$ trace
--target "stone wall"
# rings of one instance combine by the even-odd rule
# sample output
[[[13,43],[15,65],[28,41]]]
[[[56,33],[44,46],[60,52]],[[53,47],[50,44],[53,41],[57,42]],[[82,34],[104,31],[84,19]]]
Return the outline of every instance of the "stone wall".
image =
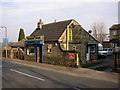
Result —
[[[62,65],[71,67],[75,67],[76,63],[75,59],[69,59],[68,54],[69,56],[70,51],[62,51],[62,49],[60,49],[60,44],[57,44],[57,47],[55,44],[51,44],[52,48],[51,46],[51,53],[48,53],[47,50],[48,45],[51,45],[49,44],[45,44],[44,51],[44,63],[52,64],[57,65]],[[73,50],[72,53],[75,53]]]
[[[115,71],[120,73],[120,52],[114,52],[114,69]]]
[[[69,50],[72,50],[74,45],[75,47],[76,45],[76,51],[79,52],[80,52],[81,56],[80,55],[81,60],[86,60],[87,45],[88,42],[97,42],[89,33],[88,35],[88,31],[87,33],[80,25],[78,25],[73,28],[72,29],[73,34],[72,35],[73,39],[71,43],[69,43]],[[96,53],[93,53],[93,57],[94,55],[96,60],[97,58],[97,48],[99,47],[96,47]]]
[[[27,48],[25,48],[24,51],[24,56],[25,60],[29,61],[33,61],[36,62],[36,58],[34,53],[34,55],[27,55]]]
[[[32,61],[36,62],[36,58],[35,55],[26,55],[25,53],[25,60],[30,61]]]
[[[102,42],[103,48],[111,48],[110,42],[109,41],[107,42],[108,41],[104,42],[106,41]]]
[[[15,51],[11,50],[7,50],[7,58],[19,59],[24,60],[24,53],[23,52],[19,50]],[[2,57],[6,57],[6,50],[2,50]]]
[[[76,58],[72,59],[69,59],[69,53],[75,53],[75,55],[78,54],[74,51],[63,51],[61,47],[60,48],[60,43],[55,42],[51,42],[47,43],[47,41],[44,45],[44,52],[43,50],[44,54],[44,58],[43,63],[51,64],[56,65],[60,65],[70,67],[75,67],[76,65]],[[26,55],[25,53],[25,60],[37,62],[35,56],[36,55]],[[51,49],[51,52],[48,52],[48,48],[50,45]],[[26,53],[26,50],[25,51]]]

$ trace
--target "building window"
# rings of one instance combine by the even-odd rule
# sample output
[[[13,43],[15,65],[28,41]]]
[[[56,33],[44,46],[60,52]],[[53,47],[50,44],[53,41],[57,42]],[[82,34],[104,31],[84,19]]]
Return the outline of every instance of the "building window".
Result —
[[[94,53],[95,51],[95,46],[91,46],[91,52]]]
[[[113,35],[117,35],[117,31],[113,31]]]
[[[76,46],[74,46],[73,45],[72,50],[75,50],[76,52]]]
[[[50,53],[51,53],[51,46],[49,45],[47,49],[47,52]]]
[[[28,48],[27,51],[27,55],[34,55],[34,48]]]

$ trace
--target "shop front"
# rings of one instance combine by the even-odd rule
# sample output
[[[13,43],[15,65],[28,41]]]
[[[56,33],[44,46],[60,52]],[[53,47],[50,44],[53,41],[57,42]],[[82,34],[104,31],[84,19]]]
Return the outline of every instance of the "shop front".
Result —
[[[44,40],[44,36],[28,36],[30,37],[26,37],[25,47],[26,51],[26,57],[27,59],[27,60],[31,60],[32,59],[37,62],[43,63],[44,57],[44,44],[43,46]],[[31,58],[27,58],[27,57],[29,57]]]

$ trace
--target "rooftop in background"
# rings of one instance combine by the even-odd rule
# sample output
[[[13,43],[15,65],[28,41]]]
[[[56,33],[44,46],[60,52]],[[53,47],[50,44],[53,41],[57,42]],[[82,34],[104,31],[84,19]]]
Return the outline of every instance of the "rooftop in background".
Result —
[[[120,24],[113,24],[110,28],[110,30],[120,30]]]
[[[12,44],[11,46],[14,47],[24,47],[25,40],[24,39],[17,42]]]

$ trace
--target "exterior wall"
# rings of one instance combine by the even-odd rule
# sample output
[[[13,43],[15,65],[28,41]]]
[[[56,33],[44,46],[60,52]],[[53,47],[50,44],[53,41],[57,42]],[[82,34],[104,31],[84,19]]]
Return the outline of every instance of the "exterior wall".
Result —
[[[25,56],[25,60],[37,62],[36,61],[35,55],[27,55],[25,54],[24,58]]]
[[[76,58],[72,59],[69,59],[68,54],[69,56],[70,51],[63,51],[61,48],[60,43],[55,42],[51,42],[47,43],[47,41],[44,45],[44,52],[43,50],[44,54],[44,58],[43,63],[52,64],[57,65],[61,65],[71,67],[75,67],[76,65]],[[29,55],[25,54],[25,60],[32,61],[36,62],[38,61],[40,62],[41,60],[38,60],[36,61],[36,59],[35,55]],[[37,48],[38,50],[38,59],[39,59],[40,55],[39,57],[39,46],[40,48],[39,44]],[[51,52],[48,52],[48,47],[51,47]],[[74,51],[71,52],[76,54],[76,52]],[[26,50],[25,48],[25,52],[28,52]]]
[[[120,29],[115,30],[117,29],[113,29],[111,30],[110,28],[110,37],[111,47],[115,52],[115,48],[120,47]],[[116,31],[117,35],[114,35],[114,31]]]
[[[62,49],[62,50],[66,50],[66,29],[60,38],[59,41],[61,41],[60,46]]]
[[[114,69],[115,71],[120,73],[120,52],[115,52],[114,55],[115,60],[114,63]]]
[[[37,62],[36,61],[35,55],[27,55],[27,46],[24,50],[25,54],[24,55],[25,60]]]
[[[24,53],[21,48],[17,49],[19,48],[11,48],[11,50],[7,50],[7,58],[18,59],[24,60]],[[2,57],[6,57],[6,50],[4,50],[6,49],[2,50]]]
[[[66,50],[67,48],[66,49],[67,45],[66,47],[67,43],[66,40],[67,42],[67,38],[65,37],[67,37],[66,33],[67,35],[67,31],[66,29],[59,39],[59,41],[63,41],[60,43],[60,48],[61,46],[62,50]],[[69,25],[69,26],[74,25],[79,25],[79,23],[77,23],[77,22],[73,20]],[[70,48],[69,50],[71,50]]]
[[[71,23],[70,24],[70,25],[74,24],[75,25],[81,25],[79,23],[74,20],[73,19]]]
[[[111,41],[113,39],[119,39],[120,41],[120,30],[110,30],[110,37]],[[117,35],[114,35],[114,31],[116,31]]]
[[[110,42],[109,41],[107,42],[102,42],[103,48],[111,48]]]
[[[78,22],[77,24],[77,22],[73,20],[69,25],[70,28],[72,28],[72,42],[67,43],[69,44],[68,47],[68,48],[70,51],[75,49],[72,48],[74,47],[77,49],[74,51],[79,52],[80,56],[79,54],[80,59],[84,61],[85,59],[86,61],[86,55],[88,46],[87,43],[90,42],[98,42],[96,40],[92,38],[92,36],[87,33],[79,24]],[[67,40],[66,36],[67,37],[66,33],[67,35],[67,31],[66,29],[60,38],[59,41],[62,41],[62,43],[60,43],[60,48],[61,46],[62,50],[66,50]],[[91,57],[95,57],[93,58],[96,59],[98,58],[98,54],[97,49],[98,51],[98,46],[96,45],[95,49],[96,49],[95,53],[91,53]]]
[[[69,50],[68,52],[62,51],[61,46],[60,48],[60,44],[56,44],[58,45],[56,47],[55,43],[51,43],[51,44],[50,43],[48,44],[46,43],[44,47],[44,63],[52,64],[57,65],[62,65],[71,67],[75,67],[76,63],[75,59],[69,59],[68,54],[69,56]],[[47,49],[49,45],[51,45],[51,49],[51,53],[48,53]],[[75,53],[74,51],[73,53]]]
[[[73,39],[71,43],[69,43],[69,50],[72,50],[74,45],[75,47],[76,45],[76,51],[79,52],[80,52],[81,56],[81,60],[86,60],[86,55],[88,46],[87,45],[88,42],[97,42],[82,28],[79,24],[77,27],[76,25],[73,29],[72,27],[73,37]],[[92,53],[92,54],[94,57],[94,59],[97,59],[97,48],[98,48],[96,45],[96,53]]]

